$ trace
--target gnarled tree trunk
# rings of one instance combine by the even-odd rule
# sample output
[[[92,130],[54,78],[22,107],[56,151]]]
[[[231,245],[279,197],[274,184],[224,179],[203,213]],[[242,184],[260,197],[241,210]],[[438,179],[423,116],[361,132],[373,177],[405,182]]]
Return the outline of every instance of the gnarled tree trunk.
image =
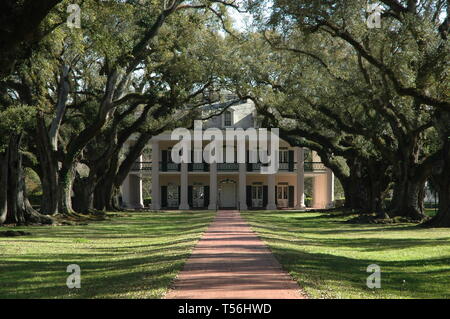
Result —
[[[380,162],[364,160],[353,158],[355,159],[348,159],[347,163],[350,169],[350,173],[349,177],[344,179],[341,183],[343,187],[345,195],[345,207],[355,210],[361,213],[376,213],[378,217],[387,217],[383,209],[383,201],[388,183],[388,177],[387,172],[388,166]]]
[[[0,154],[0,225],[4,223],[6,220],[8,205],[7,200],[8,178],[8,150],[4,151],[6,152]]]
[[[10,138],[10,142],[8,146],[8,150],[7,163],[8,161],[7,178],[6,203],[3,203],[7,208],[5,223],[12,223],[21,225],[34,223],[41,224],[53,224],[53,219],[48,216],[43,215],[34,210],[28,200],[26,194],[25,181],[22,164],[22,156],[19,149],[22,137],[22,135],[15,135]]]
[[[54,215],[58,213],[59,207],[59,196],[58,173],[58,163],[55,152],[52,150],[46,130],[45,123],[42,117],[38,117],[36,125],[36,136],[35,141],[40,171],[39,175],[41,180],[42,190],[43,195],[41,204],[40,213],[48,215]]]
[[[450,132],[448,132],[448,137],[443,134],[446,139],[444,143],[442,160],[436,165],[435,171],[437,171],[436,178],[439,197],[439,201],[438,212],[432,219],[424,224],[425,226],[438,227],[450,227]]]
[[[59,207],[60,207],[59,212],[64,215],[68,216],[75,215],[75,213],[72,207],[72,190],[74,170],[73,165],[69,165],[67,166],[63,164],[63,166],[59,172],[59,184],[58,182],[59,191],[58,195]]]
[[[103,174],[102,178],[96,186],[94,193],[94,207],[99,210],[119,210],[120,206],[118,202],[114,199],[115,188],[115,184],[116,176],[119,164],[119,153],[115,152],[108,162],[109,166]]]
[[[423,207],[423,199],[424,193],[423,191],[425,180],[421,180],[414,172],[415,168],[409,167],[395,182],[392,204],[389,210],[389,214],[391,217],[400,216],[409,218],[420,221],[426,217]]]
[[[78,213],[86,214],[93,210],[94,206],[93,205],[95,182],[90,179],[91,178],[86,177],[82,178],[82,177],[77,176],[74,181],[73,188],[74,196],[73,205],[73,209]]]

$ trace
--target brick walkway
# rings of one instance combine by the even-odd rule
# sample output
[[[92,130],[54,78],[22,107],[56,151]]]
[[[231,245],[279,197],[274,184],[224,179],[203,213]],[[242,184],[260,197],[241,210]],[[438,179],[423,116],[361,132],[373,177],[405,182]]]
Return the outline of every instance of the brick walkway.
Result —
[[[173,289],[168,292],[166,299],[183,299],[256,298],[292,299],[305,298],[301,293],[297,283],[286,273],[282,270],[280,265],[268,248],[255,234],[241,217],[238,211],[219,211],[214,220],[198,243],[189,259],[175,281]]]

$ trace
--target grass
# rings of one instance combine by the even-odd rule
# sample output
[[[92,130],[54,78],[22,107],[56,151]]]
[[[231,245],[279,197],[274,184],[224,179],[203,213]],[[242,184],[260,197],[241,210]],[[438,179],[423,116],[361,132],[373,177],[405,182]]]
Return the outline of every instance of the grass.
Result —
[[[4,228],[0,230],[23,230],[31,232],[32,236],[0,238],[0,298],[162,298],[208,224],[212,221],[213,212],[203,211],[199,212],[144,212],[122,213],[115,217],[102,222],[93,222],[85,226],[52,226]],[[423,229],[410,224],[380,225],[363,225],[342,223],[353,216],[330,216],[326,213],[279,211],[251,211],[242,213],[262,239],[267,243],[279,261],[311,298],[450,298],[450,229]],[[370,263],[381,266],[381,289],[370,289],[366,287],[367,267]],[[78,264],[81,268],[81,289],[67,289],[66,280],[69,275],[66,271],[68,264]]]
[[[434,217],[437,213],[437,209],[433,208],[425,208],[425,214],[430,217]]]
[[[197,241],[212,219],[214,212],[144,212],[122,213],[117,217],[101,222],[96,222],[83,226],[61,226],[57,227],[47,226],[5,228],[0,230],[25,230],[32,233],[32,236],[0,238],[0,298],[161,298],[172,281],[183,265]],[[68,264],[78,264],[81,268],[81,289],[68,289],[66,285],[67,277],[71,274],[66,271]]]
[[[288,271],[310,298],[450,298],[450,230],[445,228],[435,229],[425,229],[409,224],[380,225],[376,224],[363,225],[359,224],[347,224],[342,222],[354,216],[330,216],[324,213],[308,212],[270,211],[251,211],[241,213],[273,252],[286,271]],[[366,272],[369,264],[378,264],[381,268],[381,289],[369,289],[366,285],[366,278],[371,274]]]

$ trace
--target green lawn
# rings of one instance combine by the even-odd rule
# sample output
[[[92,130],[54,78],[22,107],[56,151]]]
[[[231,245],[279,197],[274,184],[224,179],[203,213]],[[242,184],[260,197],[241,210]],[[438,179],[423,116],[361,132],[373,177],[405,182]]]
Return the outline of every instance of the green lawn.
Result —
[[[311,298],[450,298],[450,229],[422,229],[410,224],[373,225],[347,224],[342,222],[352,217],[335,216],[329,217],[324,213],[277,211],[251,211],[241,213],[269,247],[283,266]],[[370,289],[366,287],[367,267],[370,263],[381,266],[381,289]]]
[[[164,295],[169,285],[181,268],[197,241],[212,219],[214,212],[153,212],[125,213],[106,221],[90,223],[86,226],[62,226],[54,227],[48,226],[32,227],[0,228],[0,231],[9,230],[24,230],[32,233],[32,236],[0,238],[0,298],[159,298]],[[69,264],[78,264],[81,268],[81,289],[68,289],[66,285],[67,274],[66,269]]]

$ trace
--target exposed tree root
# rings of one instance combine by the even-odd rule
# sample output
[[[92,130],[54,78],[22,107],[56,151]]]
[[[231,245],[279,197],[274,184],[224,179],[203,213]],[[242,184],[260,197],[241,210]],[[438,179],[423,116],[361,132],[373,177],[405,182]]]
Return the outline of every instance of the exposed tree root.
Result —
[[[17,231],[7,230],[9,231],[4,231],[0,232],[0,237],[13,237],[24,236],[31,235],[31,233],[22,231]]]
[[[365,215],[360,215],[358,216],[345,221],[345,223],[358,224],[384,224],[407,223],[412,223],[417,224],[424,220],[419,220],[411,218],[401,216],[397,216],[392,218],[383,218],[379,216],[381,215],[371,214],[363,214]]]

